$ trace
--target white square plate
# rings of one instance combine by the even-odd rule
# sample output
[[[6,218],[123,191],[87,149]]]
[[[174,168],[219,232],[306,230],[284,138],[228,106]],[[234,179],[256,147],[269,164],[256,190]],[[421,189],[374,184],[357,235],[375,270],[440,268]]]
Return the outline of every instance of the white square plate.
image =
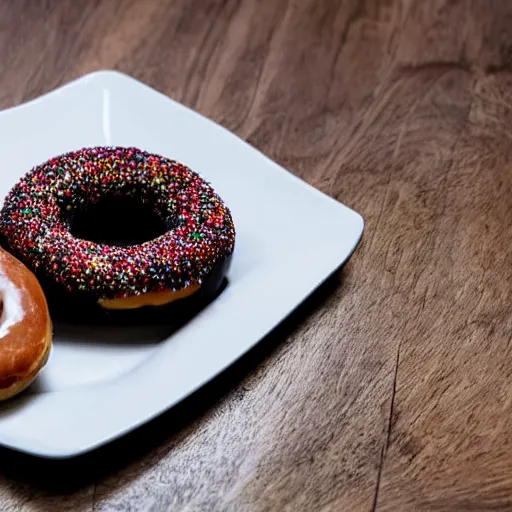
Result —
[[[357,245],[363,232],[363,221],[360,215],[301,181],[227,130],[132,78],[113,71],[102,71],[85,76],[26,104],[0,112],[0,197],[4,197],[16,181],[33,166],[55,155],[85,146],[102,145],[134,146],[182,161],[207,179],[231,208],[237,232],[235,253],[228,276],[229,284],[219,297],[183,328],[171,335],[163,327],[128,329],[56,327],[54,346],[49,362],[28,392],[17,399],[0,405],[0,445],[43,457],[66,458],[91,450],[133,429],[174,405],[219,373],[246,352],[279,323],[334,271],[347,260]]]

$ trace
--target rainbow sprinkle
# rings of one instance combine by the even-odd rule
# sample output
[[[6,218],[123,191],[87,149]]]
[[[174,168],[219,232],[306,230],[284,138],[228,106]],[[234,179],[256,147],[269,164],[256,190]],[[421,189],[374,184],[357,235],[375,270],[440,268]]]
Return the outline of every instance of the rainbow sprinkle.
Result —
[[[235,231],[230,211],[209,184],[183,164],[133,147],[93,147],[71,152],[51,159],[29,171],[11,190],[0,213],[0,227],[9,250],[31,269],[58,284],[71,293],[84,292],[96,298],[119,298],[167,289],[180,290],[194,283],[201,283],[210,273],[215,265],[233,253],[235,240]],[[137,197],[150,206],[172,229],[155,239],[135,246],[122,247],[95,243],[74,237],[70,232],[72,214],[77,208],[92,204],[107,196]]]

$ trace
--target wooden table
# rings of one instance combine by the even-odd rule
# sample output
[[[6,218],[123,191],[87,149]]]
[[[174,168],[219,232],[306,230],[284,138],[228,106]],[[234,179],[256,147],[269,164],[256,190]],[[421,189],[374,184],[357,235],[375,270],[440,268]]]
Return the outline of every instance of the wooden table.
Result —
[[[219,122],[316,187],[360,212],[367,222],[363,242],[341,275],[331,280],[275,332],[214,383],[154,423],[84,460],[53,466],[0,451],[0,510],[42,511],[140,510],[235,511],[416,511],[512,510],[512,314],[512,269],[509,245],[512,235],[512,1],[281,0],[77,1],[0,0],[0,109],[26,101],[87,72],[106,67],[124,71]]]

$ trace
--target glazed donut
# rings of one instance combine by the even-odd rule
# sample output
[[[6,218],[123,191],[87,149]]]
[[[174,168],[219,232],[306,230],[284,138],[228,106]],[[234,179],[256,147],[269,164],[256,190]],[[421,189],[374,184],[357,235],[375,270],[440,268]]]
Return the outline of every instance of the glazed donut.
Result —
[[[217,290],[229,266],[234,249],[235,231],[230,211],[210,185],[196,173],[179,162],[132,147],[92,147],[66,153],[33,168],[14,186],[7,196],[0,214],[0,225],[4,246],[38,276],[45,290],[53,295],[56,290],[66,301],[73,299],[92,302],[110,311],[143,308],[166,305],[198,294],[213,275],[215,282],[208,287],[210,292]],[[164,227],[164,232],[142,243],[124,244],[93,240],[94,236],[83,237],[73,234],[73,227],[77,218],[88,209],[117,201],[132,202],[126,212],[135,204],[150,208]],[[93,227],[100,233],[102,221],[113,212],[106,207]]]
[[[34,274],[15,258],[4,250],[0,249],[0,283],[1,305],[0,330],[0,401],[13,397],[25,389],[35,378],[47,361],[52,345],[52,325],[45,296],[41,287]]]

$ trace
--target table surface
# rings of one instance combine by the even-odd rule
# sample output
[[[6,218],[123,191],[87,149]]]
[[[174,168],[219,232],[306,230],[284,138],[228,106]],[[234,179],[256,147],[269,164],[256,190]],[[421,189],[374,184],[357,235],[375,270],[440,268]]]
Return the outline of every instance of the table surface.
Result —
[[[16,105],[90,71],[108,68],[124,71],[224,125],[306,181],[361,213],[367,223],[362,243],[340,276],[334,277],[256,349],[202,391],[156,421],[91,457],[58,466],[0,451],[0,511],[183,510],[395,511],[400,510],[512,510],[511,410],[512,342],[512,272],[508,244],[512,237],[512,2],[502,1],[282,0],[16,1],[0,0],[0,108]]]

